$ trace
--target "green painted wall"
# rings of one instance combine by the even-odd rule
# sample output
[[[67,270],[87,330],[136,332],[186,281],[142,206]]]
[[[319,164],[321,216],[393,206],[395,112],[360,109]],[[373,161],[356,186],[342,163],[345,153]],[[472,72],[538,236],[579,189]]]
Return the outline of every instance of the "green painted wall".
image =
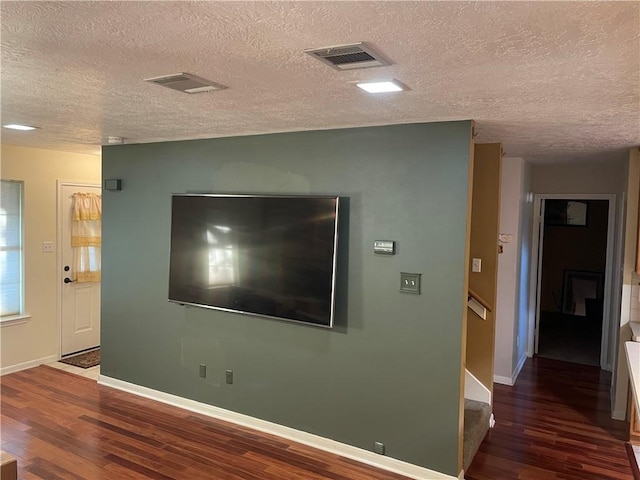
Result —
[[[458,439],[465,252],[471,121],[434,123],[105,147],[103,151],[103,178],[122,178],[123,190],[103,193],[102,374],[108,376],[214,405],[370,450],[375,440],[385,443],[388,456],[453,475],[458,475]],[[337,194],[348,198],[342,213],[346,226],[341,232],[336,327],[332,330],[193,307],[187,308],[167,302],[171,193],[195,191],[256,193]],[[400,271],[422,273],[423,294],[418,296],[398,293]],[[372,248],[375,239],[396,239],[399,252],[394,256],[374,256]],[[224,370],[234,370],[234,385],[224,383]],[[198,378],[198,364],[207,364],[208,379]]]

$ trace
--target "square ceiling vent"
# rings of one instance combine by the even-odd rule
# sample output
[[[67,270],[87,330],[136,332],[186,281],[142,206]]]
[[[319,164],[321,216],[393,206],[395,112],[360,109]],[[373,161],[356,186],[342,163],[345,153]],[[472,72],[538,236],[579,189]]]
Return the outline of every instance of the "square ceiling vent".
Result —
[[[337,70],[348,70],[390,65],[391,63],[380,54],[374,50],[364,42],[359,43],[304,50],[304,52],[319,60]]]
[[[152,83],[168,88],[189,94],[193,94],[226,89],[227,87],[188,73],[177,73],[179,74],[174,74],[145,79],[144,81]]]

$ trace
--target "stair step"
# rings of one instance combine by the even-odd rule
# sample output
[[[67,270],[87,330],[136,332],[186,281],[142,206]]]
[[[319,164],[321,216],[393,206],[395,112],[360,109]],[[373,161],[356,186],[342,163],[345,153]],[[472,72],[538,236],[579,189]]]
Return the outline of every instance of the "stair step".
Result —
[[[465,399],[464,422],[463,453],[463,467],[466,472],[471,463],[490,426],[490,422],[492,411],[491,407],[488,403]]]

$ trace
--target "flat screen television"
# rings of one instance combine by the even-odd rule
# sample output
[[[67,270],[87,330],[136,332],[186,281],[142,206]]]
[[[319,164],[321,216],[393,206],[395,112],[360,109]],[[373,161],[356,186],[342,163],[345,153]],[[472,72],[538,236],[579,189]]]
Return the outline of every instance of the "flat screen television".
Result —
[[[177,303],[329,327],[333,327],[337,249],[339,197],[335,196],[285,196],[198,194],[173,194],[172,202],[169,286],[169,301]]]

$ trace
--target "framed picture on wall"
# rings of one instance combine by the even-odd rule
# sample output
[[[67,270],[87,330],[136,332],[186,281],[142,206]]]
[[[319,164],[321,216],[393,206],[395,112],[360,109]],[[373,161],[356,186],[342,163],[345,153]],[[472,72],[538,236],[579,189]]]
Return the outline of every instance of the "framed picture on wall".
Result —
[[[588,202],[577,200],[545,200],[545,226],[587,226],[588,214]]]

